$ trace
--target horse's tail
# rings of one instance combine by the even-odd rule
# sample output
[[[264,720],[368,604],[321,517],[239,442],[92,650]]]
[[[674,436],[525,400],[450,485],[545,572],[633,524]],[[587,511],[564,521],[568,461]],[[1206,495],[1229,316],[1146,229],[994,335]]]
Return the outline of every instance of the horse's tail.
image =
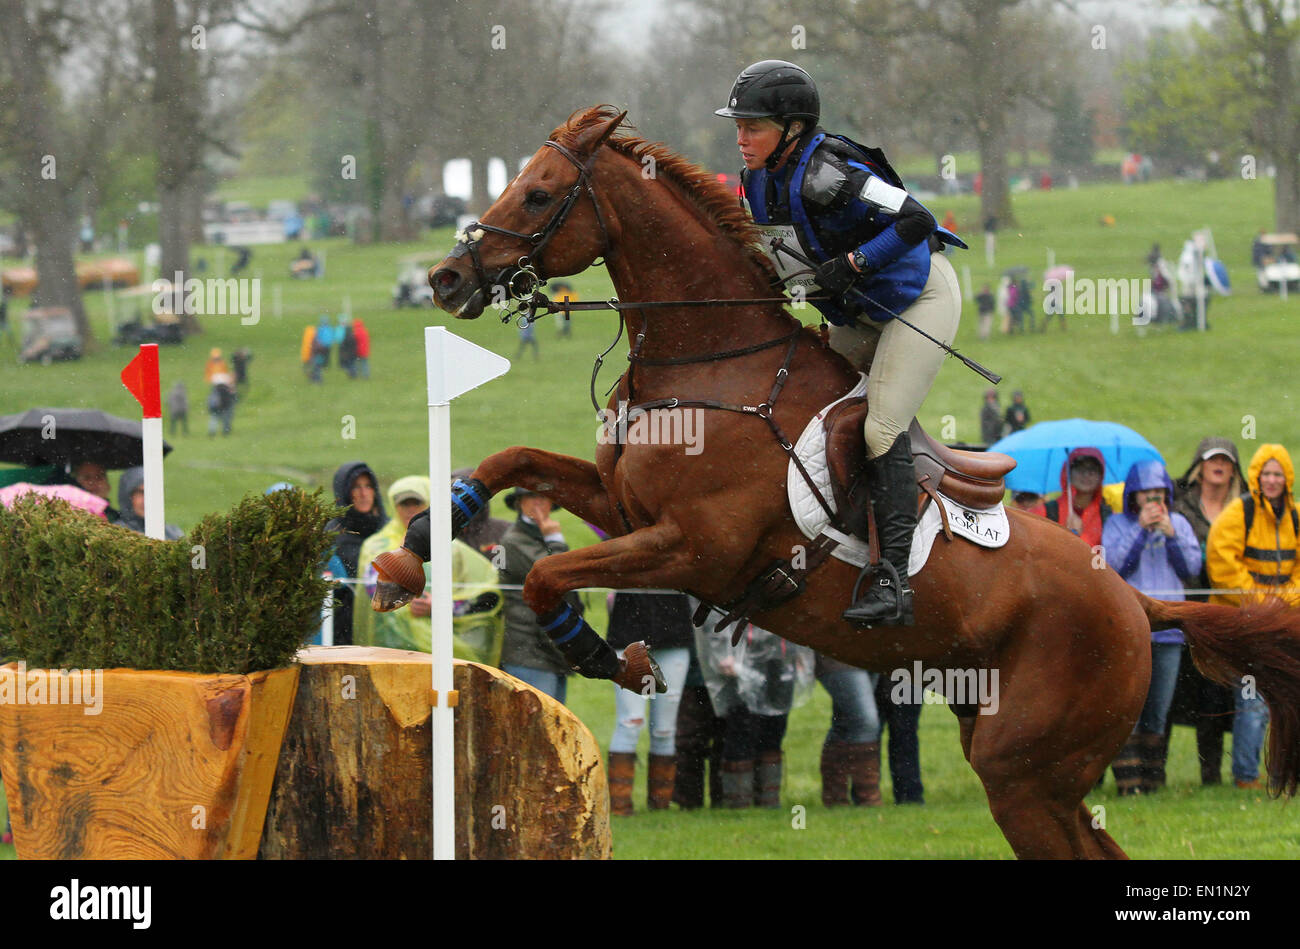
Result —
[[[1184,630],[1195,664],[1205,676],[1232,689],[1243,688],[1242,676],[1252,676],[1256,693],[1267,702],[1272,717],[1267,762],[1271,794],[1293,796],[1300,784],[1300,611],[1273,597],[1238,607],[1202,603],[1158,601],[1136,593],[1153,629],[1176,627]]]

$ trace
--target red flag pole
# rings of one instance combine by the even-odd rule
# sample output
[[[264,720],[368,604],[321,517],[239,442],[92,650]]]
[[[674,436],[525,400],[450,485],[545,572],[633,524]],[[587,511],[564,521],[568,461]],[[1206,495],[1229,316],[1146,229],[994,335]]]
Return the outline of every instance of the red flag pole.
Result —
[[[140,352],[121,372],[122,382],[142,405],[142,415],[145,518],[145,535],[152,538],[165,539],[164,510],[162,428],[159,359],[157,343],[140,344]]]

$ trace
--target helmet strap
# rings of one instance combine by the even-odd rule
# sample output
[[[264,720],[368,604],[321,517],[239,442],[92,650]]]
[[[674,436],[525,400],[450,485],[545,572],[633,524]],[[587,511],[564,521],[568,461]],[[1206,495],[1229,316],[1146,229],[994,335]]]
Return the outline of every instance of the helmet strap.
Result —
[[[795,119],[787,116],[781,138],[772,152],[765,161],[765,166],[768,172],[774,172],[784,152],[794,139],[790,139],[790,131]]]

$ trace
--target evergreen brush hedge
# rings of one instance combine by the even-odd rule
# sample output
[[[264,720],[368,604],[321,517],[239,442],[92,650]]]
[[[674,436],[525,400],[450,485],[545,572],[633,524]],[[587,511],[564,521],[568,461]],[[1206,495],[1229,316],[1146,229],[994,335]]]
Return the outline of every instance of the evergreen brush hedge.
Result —
[[[231,512],[206,516],[185,539],[170,542],[150,539],[55,500],[23,495],[8,511],[0,505],[0,662],[24,659],[29,668],[127,668],[239,674],[283,667],[319,626],[321,607],[331,585],[319,577],[319,562],[334,539],[323,527],[338,509],[320,499],[321,491],[281,490],[267,496],[246,496]]]

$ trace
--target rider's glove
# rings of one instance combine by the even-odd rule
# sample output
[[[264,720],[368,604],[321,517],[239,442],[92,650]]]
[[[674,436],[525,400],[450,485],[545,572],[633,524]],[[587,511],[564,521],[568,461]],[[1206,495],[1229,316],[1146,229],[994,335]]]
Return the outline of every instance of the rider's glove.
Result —
[[[817,271],[817,281],[819,286],[831,296],[838,297],[844,294],[860,276],[845,255],[838,255],[820,266]]]

